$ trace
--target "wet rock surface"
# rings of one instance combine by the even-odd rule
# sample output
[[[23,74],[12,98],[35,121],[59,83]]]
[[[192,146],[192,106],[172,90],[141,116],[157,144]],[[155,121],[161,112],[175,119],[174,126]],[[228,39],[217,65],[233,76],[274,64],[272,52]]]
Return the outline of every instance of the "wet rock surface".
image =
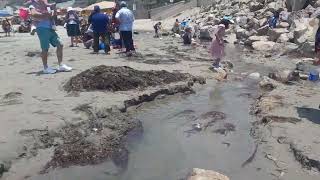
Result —
[[[178,73],[172,73],[165,71],[140,71],[133,69],[129,67],[114,67],[101,65],[87,70],[73,77],[63,86],[66,91],[92,91],[96,90],[119,91],[125,91],[140,88],[140,89],[145,88],[151,86],[155,86],[167,84],[174,82],[183,81],[192,78],[192,76],[188,74]]]

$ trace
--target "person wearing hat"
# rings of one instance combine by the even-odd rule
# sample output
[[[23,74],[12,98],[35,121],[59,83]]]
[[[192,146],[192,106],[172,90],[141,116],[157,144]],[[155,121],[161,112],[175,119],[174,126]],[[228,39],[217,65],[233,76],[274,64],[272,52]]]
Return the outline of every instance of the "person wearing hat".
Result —
[[[70,47],[74,47],[74,43],[77,48],[78,44],[77,46],[78,40],[78,36],[80,36],[80,23],[79,18],[75,11],[74,11],[72,7],[68,7],[67,9],[67,13],[65,18],[66,22],[65,21],[68,36],[71,38],[71,43]]]
[[[108,54],[110,50],[109,46],[110,45],[106,43],[107,31],[108,24],[110,23],[109,21],[109,17],[105,14],[101,12],[100,7],[96,5],[95,7],[94,5],[94,9],[88,20],[90,25],[92,25],[94,44],[93,43],[94,52],[95,54],[99,52],[99,40],[101,37],[101,40],[104,45],[104,47],[103,45],[106,54]]]
[[[126,2],[122,1],[120,4],[121,9],[118,11],[115,17],[119,22],[120,23],[119,28],[121,36],[125,46],[127,55],[131,55],[135,50],[132,36],[133,24],[133,23],[135,19],[133,14],[132,11],[127,8],[127,6]]]

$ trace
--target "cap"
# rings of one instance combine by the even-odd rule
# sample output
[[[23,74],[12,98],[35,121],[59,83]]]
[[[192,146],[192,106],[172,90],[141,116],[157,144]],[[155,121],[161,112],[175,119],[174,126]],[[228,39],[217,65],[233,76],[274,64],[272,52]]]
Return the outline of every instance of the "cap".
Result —
[[[120,6],[123,7],[127,7],[127,3],[125,1],[121,1]]]

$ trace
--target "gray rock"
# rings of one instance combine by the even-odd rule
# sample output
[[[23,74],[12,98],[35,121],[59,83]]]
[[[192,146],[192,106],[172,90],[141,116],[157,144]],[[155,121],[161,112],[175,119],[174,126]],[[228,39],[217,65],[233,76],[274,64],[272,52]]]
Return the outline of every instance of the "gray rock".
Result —
[[[281,43],[289,42],[290,40],[289,33],[284,33],[286,34],[281,34],[279,38],[278,38],[276,42]]]
[[[250,46],[252,46],[252,43],[258,41],[268,41],[268,36],[251,36],[245,41],[245,45]]]
[[[262,36],[267,35],[267,34],[269,30],[269,26],[268,25],[264,25],[266,26],[261,27],[257,30],[258,34],[258,35]]]
[[[259,84],[260,88],[264,90],[271,91],[277,87],[278,85],[278,83],[274,80],[268,77],[264,76],[262,81],[259,82]]]
[[[289,23],[285,22],[280,22],[278,27],[281,28],[289,28],[290,24],[289,26]]]
[[[187,178],[187,180],[231,180],[226,176],[224,175],[214,171],[210,170],[206,170],[202,169],[194,168],[190,174]]]
[[[257,2],[251,2],[250,1],[249,6],[250,11],[257,11],[263,8],[265,6],[261,3]]]
[[[282,34],[289,33],[289,31],[287,29],[283,28],[276,28],[272,29],[269,29],[268,33],[269,37],[270,42],[271,41],[275,41],[274,42],[278,40],[278,39],[281,35]]]
[[[274,47],[276,44],[275,42],[269,41],[257,41],[252,43],[252,47],[256,50],[261,51],[272,51]]]
[[[242,39],[246,39],[250,36],[248,34],[250,33],[246,30],[242,28],[238,27],[236,30],[236,38],[242,40]]]

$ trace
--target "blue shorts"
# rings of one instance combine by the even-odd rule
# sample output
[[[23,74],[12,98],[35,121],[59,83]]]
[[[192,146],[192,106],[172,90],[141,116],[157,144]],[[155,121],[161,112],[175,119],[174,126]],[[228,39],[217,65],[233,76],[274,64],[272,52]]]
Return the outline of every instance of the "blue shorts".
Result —
[[[40,41],[41,49],[44,50],[48,50],[50,46],[50,44],[54,47],[56,47],[60,45],[62,45],[62,43],[58,35],[53,29],[47,28],[38,27],[36,30],[38,36]]]

